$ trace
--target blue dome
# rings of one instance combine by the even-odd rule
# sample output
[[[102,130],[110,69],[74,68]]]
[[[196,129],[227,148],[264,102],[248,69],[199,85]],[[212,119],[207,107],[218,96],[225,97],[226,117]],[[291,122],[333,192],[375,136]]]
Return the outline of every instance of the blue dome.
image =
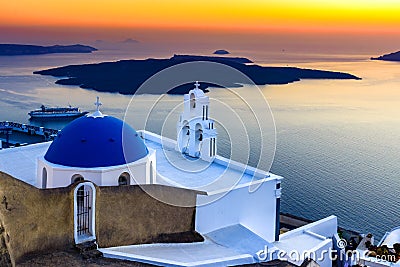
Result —
[[[142,139],[132,127],[120,120],[111,116],[97,117],[86,116],[75,120],[69,124],[62,130],[51,144],[44,157],[49,162],[65,166],[86,168],[115,166],[124,164],[134,162],[144,157],[148,154],[148,150]]]

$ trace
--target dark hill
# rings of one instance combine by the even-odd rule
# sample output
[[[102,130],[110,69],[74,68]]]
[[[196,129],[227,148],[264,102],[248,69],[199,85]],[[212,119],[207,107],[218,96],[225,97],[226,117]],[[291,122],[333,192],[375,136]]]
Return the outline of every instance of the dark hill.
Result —
[[[28,45],[18,44],[0,44],[0,56],[28,55],[39,55],[43,54],[62,53],[90,53],[97,50],[96,48],[88,46],[78,44],[74,45],[68,45],[64,46],[60,45],[48,46]]]
[[[393,61],[400,61],[400,51],[396,52],[393,53],[387,54],[377,57],[371,57],[371,60],[376,60]]]
[[[250,60],[242,58],[212,57],[176,55],[168,59],[125,60],[114,62],[106,62],[97,64],[73,65],[34,72],[35,74],[48,75],[59,77],[69,77],[60,79],[55,83],[65,85],[73,85],[102,92],[118,92],[122,94],[134,94],[143,82],[158,72],[164,69],[180,63],[196,61],[210,61],[224,64],[235,68],[243,73],[253,80],[255,84],[259,85],[272,84],[284,84],[289,83],[303,79],[361,79],[353,75],[345,73],[297,68],[291,67],[264,67],[256,65],[247,65],[240,62],[251,62]],[[170,94],[185,94],[194,86],[191,84],[180,86],[169,91]],[[219,77],[224,85],[235,86],[242,81],[237,78],[231,78]],[[204,90],[212,84],[202,83]],[[158,93],[157,88],[155,91],[145,93]]]
[[[222,49],[218,50],[217,50],[212,54],[221,55],[225,55],[230,54],[230,52],[226,50]]]

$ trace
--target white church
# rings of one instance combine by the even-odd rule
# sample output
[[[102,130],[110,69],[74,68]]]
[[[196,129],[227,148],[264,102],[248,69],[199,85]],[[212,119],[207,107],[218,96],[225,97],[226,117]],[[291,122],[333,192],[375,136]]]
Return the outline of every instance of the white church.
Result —
[[[217,130],[212,119],[212,110],[209,99],[195,82],[193,89],[184,95],[184,109],[177,121],[177,139],[173,140],[147,131],[136,131],[121,120],[104,114],[100,110],[100,101],[96,101],[97,111],[75,120],[61,130],[54,141],[15,148],[0,150],[0,171],[10,175],[43,190],[66,187],[76,183],[75,194],[88,191],[92,203],[85,231],[81,231],[82,227],[79,217],[79,196],[74,197],[74,243],[96,240],[96,187],[114,187],[141,185],[158,185],[200,191],[196,198],[196,208],[194,222],[195,231],[203,237],[205,241],[190,243],[169,243],[135,244],[124,246],[98,247],[105,257],[137,261],[162,266],[235,266],[275,260],[286,260],[299,267],[307,258],[311,258],[321,266],[331,266],[333,261],[328,257],[335,243],[334,237],[337,232],[337,218],[332,216],[281,234],[279,221],[282,177],[217,155]],[[293,256],[293,251],[298,252],[298,257]]]

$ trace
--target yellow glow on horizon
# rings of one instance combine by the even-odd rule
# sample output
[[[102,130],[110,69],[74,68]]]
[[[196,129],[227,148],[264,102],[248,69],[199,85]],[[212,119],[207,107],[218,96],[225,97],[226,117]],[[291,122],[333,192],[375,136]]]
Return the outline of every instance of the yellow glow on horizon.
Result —
[[[400,1],[396,0],[265,0],[230,1],[226,0],[215,1],[207,0],[199,1],[175,0],[171,1],[159,0],[116,0],[112,1],[98,0],[47,0],[35,1],[27,0],[9,1],[1,0],[0,19],[0,25],[35,26],[123,27],[173,28],[196,29],[255,31],[277,30],[286,31],[329,31],[360,32],[377,31],[400,32]]]

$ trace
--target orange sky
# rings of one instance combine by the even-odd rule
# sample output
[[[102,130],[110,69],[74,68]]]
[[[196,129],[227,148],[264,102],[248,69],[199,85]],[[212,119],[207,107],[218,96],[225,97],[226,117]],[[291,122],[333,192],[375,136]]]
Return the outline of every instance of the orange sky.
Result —
[[[14,1],[0,0],[0,26],[51,26],[137,28],[146,28],[203,29],[246,32],[261,32],[265,31],[290,32],[306,31],[311,32],[400,33],[400,1],[396,0],[276,0],[244,0],[240,1],[230,0],[204,0],[200,1],[182,0],[76,0],[18,0]]]

